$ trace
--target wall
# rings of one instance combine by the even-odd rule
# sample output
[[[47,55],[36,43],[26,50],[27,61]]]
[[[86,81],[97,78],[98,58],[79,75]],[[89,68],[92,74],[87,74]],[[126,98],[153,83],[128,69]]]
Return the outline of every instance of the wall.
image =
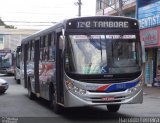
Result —
[[[0,35],[3,36],[3,43],[0,44],[0,49],[4,49],[5,48],[13,50],[15,50],[17,46],[19,46],[21,44],[21,40],[26,37],[38,31],[39,30],[21,29],[12,29],[4,28],[0,28]]]

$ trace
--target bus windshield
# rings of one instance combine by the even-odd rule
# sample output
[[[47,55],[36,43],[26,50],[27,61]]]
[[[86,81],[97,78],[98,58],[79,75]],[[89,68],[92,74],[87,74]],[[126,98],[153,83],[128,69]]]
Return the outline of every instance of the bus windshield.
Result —
[[[11,53],[7,53],[5,54],[1,53],[0,58],[0,67],[11,67],[11,56],[12,58]]]
[[[134,35],[128,34],[130,35],[120,35],[116,34],[118,35],[70,35],[68,39],[69,41],[67,53],[65,63],[65,68],[69,73],[84,74],[121,74],[129,73],[140,72],[141,64],[141,50],[140,43],[137,39],[135,33]]]

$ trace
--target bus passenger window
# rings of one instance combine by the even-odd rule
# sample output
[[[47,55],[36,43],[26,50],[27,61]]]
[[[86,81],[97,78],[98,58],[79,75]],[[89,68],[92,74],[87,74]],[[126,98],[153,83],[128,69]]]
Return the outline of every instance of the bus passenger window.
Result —
[[[49,56],[48,47],[45,47],[44,51],[44,55],[46,56],[44,56],[45,60],[49,60]]]
[[[51,44],[51,34],[49,34],[48,37],[48,45],[50,48]]]
[[[33,43],[31,50],[31,61],[35,60],[34,59],[34,52],[35,48],[34,50],[34,45]]]
[[[48,49],[49,55],[48,53],[49,57],[49,60],[53,61],[54,63],[55,59],[55,48],[56,50],[55,46],[54,33],[53,34],[49,34],[48,37]]]

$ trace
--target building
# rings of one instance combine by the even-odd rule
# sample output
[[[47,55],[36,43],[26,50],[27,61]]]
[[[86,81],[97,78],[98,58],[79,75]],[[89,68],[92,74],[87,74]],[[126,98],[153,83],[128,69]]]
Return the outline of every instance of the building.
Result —
[[[147,85],[152,86],[160,86],[160,6],[160,0],[137,0],[137,8],[138,12],[137,13],[137,17],[139,20],[140,27],[140,31],[141,41],[143,41],[145,45],[146,55],[145,77],[145,81]]]
[[[21,44],[21,40],[26,37],[38,31],[39,30],[24,29],[15,29],[5,28],[4,26],[0,26],[0,49],[11,49],[12,51],[16,49],[16,47],[20,45]]]
[[[131,17],[135,17],[136,13],[136,0],[97,0],[96,3],[96,15],[113,15],[118,16],[118,14],[119,16],[121,9],[123,13],[121,13],[125,16]]]
[[[137,18],[139,20],[140,28],[140,33],[141,41],[143,41],[145,46],[146,56],[146,62],[144,70],[145,75],[144,76],[145,80],[145,84],[149,86],[160,86],[160,6],[160,0],[97,0],[96,3],[96,14],[99,15],[121,15],[119,14],[121,10],[123,11],[123,15],[126,16]],[[122,3],[120,2],[118,1],[122,1]]]

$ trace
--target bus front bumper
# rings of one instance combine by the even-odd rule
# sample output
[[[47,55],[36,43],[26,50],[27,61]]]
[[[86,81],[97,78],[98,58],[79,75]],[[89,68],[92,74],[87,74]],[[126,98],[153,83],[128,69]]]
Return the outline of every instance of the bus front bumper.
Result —
[[[67,107],[74,107],[89,106],[100,105],[117,104],[133,104],[142,103],[143,101],[143,92],[142,88],[135,89],[135,90],[131,88],[124,91],[120,92],[103,93],[89,92],[87,90],[86,94],[82,95],[79,95],[68,90],[68,92],[67,90],[64,97],[65,99],[64,106]]]

